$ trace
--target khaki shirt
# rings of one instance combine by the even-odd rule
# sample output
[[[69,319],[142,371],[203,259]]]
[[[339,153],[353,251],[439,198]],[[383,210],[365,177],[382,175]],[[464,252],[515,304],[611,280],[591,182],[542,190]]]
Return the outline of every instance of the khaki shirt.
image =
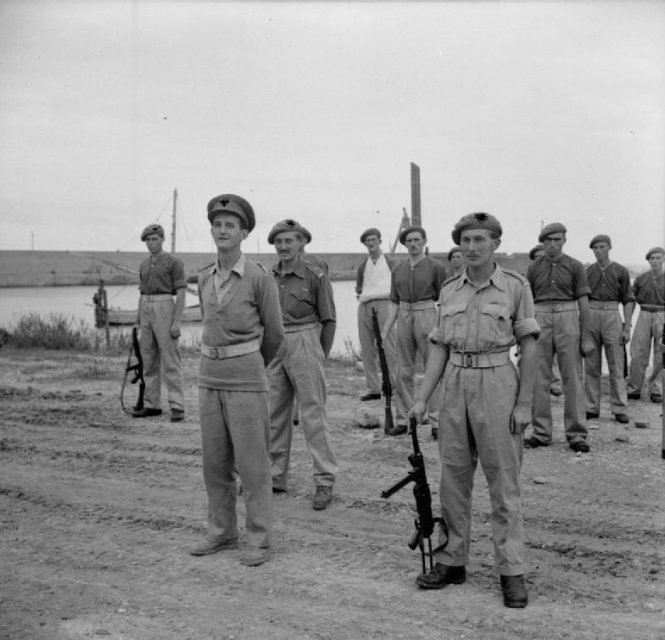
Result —
[[[458,352],[495,352],[507,350],[527,335],[539,336],[540,328],[535,319],[534,303],[528,281],[516,272],[504,271],[498,264],[488,281],[476,287],[468,278],[466,269],[458,276],[444,283],[439,299],[440,305],[437,314],[437,322],[429,337],[431,341]]]

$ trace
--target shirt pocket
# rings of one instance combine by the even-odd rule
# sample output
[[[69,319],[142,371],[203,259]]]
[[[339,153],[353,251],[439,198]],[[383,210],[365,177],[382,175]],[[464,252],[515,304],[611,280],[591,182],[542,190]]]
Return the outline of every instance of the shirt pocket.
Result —
[[[442,305],[439,308],[439,315],[438,326],[441,342],[445,345],[451,346],[459,350],[463,349],[467,330],[467,318],[466,314],[467,306],[464,302],[456,304]]]
[[[478,344],[480,350],[492,349],[498,346],[507,346],[511,344],[513,340],[512,322],[510,309],[504,305],[498,304],[484,304],[480,306]]]
[[[296,319],[304,318],[312,314],[315,310],[311,300],[312,296],[312,291],[306,287],[302,286],[289,292],[287,311],[289,315]]]

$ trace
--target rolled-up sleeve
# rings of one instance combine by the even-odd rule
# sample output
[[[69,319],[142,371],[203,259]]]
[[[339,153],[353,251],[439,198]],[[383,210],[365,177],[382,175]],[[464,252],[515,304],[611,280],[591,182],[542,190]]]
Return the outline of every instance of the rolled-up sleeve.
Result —
[[[539,337],[541,330],[535,318],[535,308],[531,289],[528,283],[524,283],[519,291],[516,302],[513,330],[515,337],[518,341],[526,336],[531,335],[535,338]]]

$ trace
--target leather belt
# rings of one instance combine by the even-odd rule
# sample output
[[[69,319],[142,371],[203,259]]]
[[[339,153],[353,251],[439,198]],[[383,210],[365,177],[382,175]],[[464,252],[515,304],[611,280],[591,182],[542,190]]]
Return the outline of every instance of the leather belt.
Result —
[[[203,356],[212,359],[224,359],[244,355],[258,351],[260,348],[260,342],[258,338],[247,342],[240,343],[218,347],[212,347],[201,343],[201,352]]]
[[[507,350],[499,352],[450,352],[448,362],[455,366],[465,368],[489,368],[504,365],[510,363],[510,352]]]
[[[142,294],[141,298],[146,301],[150,302],[165,301],[172,301],[174,297],[170,294],[158,294],[150,295]]]
[[[640,309],[645,311],[654,312],[660,312],[665,311],[665,306],[655,305],[651,305],[648,304],[644,305],[640,305]]]
[[[577,310],[578,309],[578,305],[576,301],[545,301],[541,302],[535,303],[535,311],[544,311],[556,313],[557,312]]]
[[[319,322],[307,322],[309,323],[295,324],[284,326],[285,333],[290,333],[312,329],[316,329],[321,326]]]
[[[619,301],[603,301],[589,300],[589,308],[597,310],[618,310],[619,305]]]
[[[431,308],[435,308],[435,302],[432,300],[424,300],[417,302],[412,303],[401,301],[399,303],[399,308],[409,310],[422,310]]]

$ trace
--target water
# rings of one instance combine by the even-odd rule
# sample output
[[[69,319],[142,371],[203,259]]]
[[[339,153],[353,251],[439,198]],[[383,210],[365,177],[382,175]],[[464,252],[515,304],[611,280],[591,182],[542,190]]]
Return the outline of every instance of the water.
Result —
[[[77,324],[81,322],[94,329],[94,306],[92,300],[97,288],[90,286],[72,286],[70,287],[25,287],[0,289],[0,327],[11,329],[23,315],[36,314],[45,317],[52,313],[72,318]],[[355,350],[359,352],[356,312],[355,281],[334,281],[332,285],[335,299],[337,314],[337,328],[332,350],[333,355],[349,355],[346,343],[350,342]],[[109,307],[136,308],[138,303],[138,285],[105,285]],[[199,344],[201,323],[184,323],[181,341],[183,345]],[[197,304],[197,297],[187,293],[187,304]],[[128,331],[128,327],[112,327],[110,331]]]

